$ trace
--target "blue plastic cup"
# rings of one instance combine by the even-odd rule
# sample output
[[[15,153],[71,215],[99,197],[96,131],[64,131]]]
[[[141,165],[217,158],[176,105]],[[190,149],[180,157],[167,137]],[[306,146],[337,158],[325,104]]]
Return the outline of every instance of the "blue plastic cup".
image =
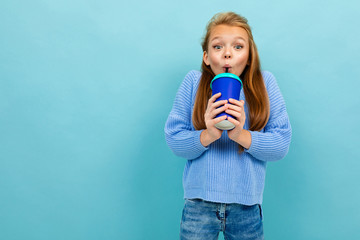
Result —
[[[238,100],[240,99],[240,92],[242,88],[242,82],[239,77],[234,74],[230,73],[222,73],[217,75],[211,80],[210,86],[212,90],[212,95],[214,95],[220,92],[221,92],[221,95],[215,102],[222,100],[229,100],[231,98]],[[230,130],[234,128],[236,126],[228,120],[224,120],[214,126],[218,128],[218,129],[225,130]],[[233,118],[235,118],[233,116],[224,112],[223,112],[219,114],[215,117],[219,117],[225,115],[229,116]]]

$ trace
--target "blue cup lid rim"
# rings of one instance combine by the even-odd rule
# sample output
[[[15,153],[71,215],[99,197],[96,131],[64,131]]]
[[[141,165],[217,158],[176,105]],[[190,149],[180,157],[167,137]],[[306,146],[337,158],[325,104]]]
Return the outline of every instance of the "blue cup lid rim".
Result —
[[[241,85],[241,88],[243,84],[242,83],[241,79],[236,75],[232,73],[222,73],[217,75],[212,79],[212,80],[210,84],[211,89],[212,89],[212,85],[213,81],[214,81],[219,78],[226,77],[235,79],[239,81]]]

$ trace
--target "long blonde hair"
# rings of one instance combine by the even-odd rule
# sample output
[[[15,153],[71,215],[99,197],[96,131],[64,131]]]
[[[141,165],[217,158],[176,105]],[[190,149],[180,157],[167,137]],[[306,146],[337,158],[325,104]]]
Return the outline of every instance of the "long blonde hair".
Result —
[[[206,33],[203,39],[202,46],[203,51],[208,51],[209,39],[211,32],[214,27],[222,24],[224,25],[240,27],[246,30],[249,38],[249,65],[246,66],[240,77],[243,83],[243,87],[248,108],[249,124],[250,122],[249,130],[254,131],[258,131],[265,127],[268,121],[270,113],[270,106],[267,92],[261,72],[260,61],[255,43],[252,34],[251,29],[248,23],[247,19],[233,12],[217,13],[208,23],[206,29]],[[196,130],[206,129],[204,114],[206,110],[208,101],[212,94],[210,87],[210,83],[215,75],[209,66],[206,65],[203,60],[201,68],[202,74],[196,96],[193,114],[193,124]],[[243,152],[243,147],[239,144],[239,152]]]

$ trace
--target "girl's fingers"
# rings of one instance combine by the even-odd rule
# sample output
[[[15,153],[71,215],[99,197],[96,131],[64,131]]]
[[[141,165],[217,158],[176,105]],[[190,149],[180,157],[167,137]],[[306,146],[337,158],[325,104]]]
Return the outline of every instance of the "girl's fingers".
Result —
[[[237,126],[241,123],[240,122],[231,117],[228,117],[227,120],[234,124],[236,126]]]
[[[221,93],[220,92],[216,94],[211,97],[208,101],[208,107],[213,103],[215,102],[217,98],[221,96]]]
[[[224,111],[227,109],[224,104],[228,101],[227,100],[223,100],[223,101],[216,102],[215,104],[209,105],[207,109],[206,110],[205,114],[206,116],[204,117],[207,117],[211,119],[219,113]],[[223,105],[225,106],[222,106],[224,107],[219,108],[219,106]],[[220,109],[222,110],[217,110]],[[214,112],[215,110],[215,114]]]
[[[236,114],[236,112],[239,113],[243,112],[244,105],[244,101],[242,100],[240,101],[230,98],[228,102],[228,100],[224,100],[216,101],[217,98],[221,96],[221,93],[217,93],[210,98],[208,102],[207,111],[207,116],[211,119],[215,117],[218,114],[226,110],[228,114],[229,113],[238,118],[239,115]],[[229,102],[231,104],[226,104]]]
[[[242,100],[239,101],[235,99],[230,98],[229,101],[231,103],[240,107],[243,107],[244,105],[244,101]]]
[[[205,120],[208,120],[209,121],[214,119],[216,115],[217,115],[222,112],[224,112],[227,108],[227,106],[223,105],[222,107],[214,108],[214,109],[211,107],[206,110],[205,115]]]
[[[224,105],[229,101],[225,100],[221,100],[216,102],[212,102],[216,100],[214,97],[214,99],[211,99],[215,96],[216,97],[217,94],[213,96],[213,97],[209,99],[206,111],[209,113],[210,113],[215,109],[216,109],[222,105]],[[219,95],[220,97],[220,93],[218,93]]]
[[[229,110],[224,111],[228,114],[232,115],[233,116],[237,118],[235,119],[240,119],[241,115],[242,114],[236,111],[230,110]]]
[[[219,92],[215,94],[209,99],[213,99],[214,100],[221,96],[221,92]]]
[[[220,113],[225,111],[227,108],[225,105],[221,107],[216,109],[211,112],[210,117],[213,118]]]
[[[232,104],[227,104],[228,108],[229,109],[233,110],[237,112],[242,112],[243,108],[244,107],[240,107]]]
[[[213,124],[214,125],[226,119],[227,117],[228,116],[224,115],[220,117],[218,117],[212,120]]]
[[[226,104],[228,101],[226,100],[222,100],[218,101],[212,104],[211,107],[213,108],[217,108],[222,105]]]

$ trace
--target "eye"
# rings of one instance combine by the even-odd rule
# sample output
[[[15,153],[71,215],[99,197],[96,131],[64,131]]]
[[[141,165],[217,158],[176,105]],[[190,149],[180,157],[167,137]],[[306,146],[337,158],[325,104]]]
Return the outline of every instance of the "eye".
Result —
[[[236,44],[235,49],[240,49],[244,47],[241,45],[237,45]]]
[[[213,48],[218,50],[222,48],[221,47],[220,45],[214,45]]]

